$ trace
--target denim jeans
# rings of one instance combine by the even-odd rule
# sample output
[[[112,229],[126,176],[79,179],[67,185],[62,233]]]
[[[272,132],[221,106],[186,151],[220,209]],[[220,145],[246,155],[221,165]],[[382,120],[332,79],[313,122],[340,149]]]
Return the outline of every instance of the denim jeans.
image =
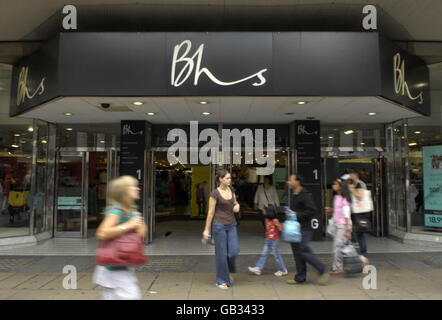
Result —
[[[292,251],[295,259],[296,269],[297,273],[295,277],[295,281],[300,282],[305,282],[307,274],[307,262],[313,266],[321,275],[326,271],[325,267],[316,257],[308,246],[311,239],[313,231],[309,230],[301,230],[302,238],[301,243],[291,243]]]
[[[362,256],[366,257],[367,255],[367,248],[365,234],[361,232],[356,232],[357,240],[359,244],[361,253]]]
[[[215,222],[212,224],[212,234],[215,241],[216,269],[216,280],[218,284],[226,284],[230,287],[230,273],[236,273],[235,260],[239,253],[238,237],[237,234],[236,223],[229,225],[225,225]]]
[[[279,239],[273,240],[266,239],[265,246],[262,254],[256,266],[261,270],[262,270],[264,266],[269,254],[273,251],[275,258],[278,263],[280,268],[279,270],[281,271],[285,271],[287,270],[280,254],[279,247]]]

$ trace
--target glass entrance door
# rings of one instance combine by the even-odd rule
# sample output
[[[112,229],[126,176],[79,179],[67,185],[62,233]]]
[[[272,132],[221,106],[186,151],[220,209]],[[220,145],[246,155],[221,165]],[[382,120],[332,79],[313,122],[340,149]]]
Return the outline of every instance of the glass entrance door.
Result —
[[[56,204],[55,217],[55,237],[66,237],[81,238],[86,237],[87,225],[88,181],[88,152],[60,152],[57,156]]]

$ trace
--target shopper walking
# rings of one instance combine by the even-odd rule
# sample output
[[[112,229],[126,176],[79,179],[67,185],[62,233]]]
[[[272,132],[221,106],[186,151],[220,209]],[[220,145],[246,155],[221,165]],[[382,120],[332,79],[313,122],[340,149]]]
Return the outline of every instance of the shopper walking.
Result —
[[[276,189],[272,184],[272,176],[264,176],[264,183],[258,187],[254,197],[254,203],[255,209],[258,209],[259,211],[261,221],[265,230],[266,228],[264,209],[265,205],[271,205],[275,206],[276,212],[280,212],[279,211],[280,204],[278,195]]]
[[[332,271],[330,271],[330,275],[337,275],[343,273],[343,257],[341,251],[342,247],[351,239],[352,226],[351,215],[351,198],[349,189],[345,181],[344,182],[340,179],[338,179],[333,182],[332,188],[335,194],[333,201],[333,208],[327,207],[325,209],[327,213],[333,213],[332,221],[333,221],[335,231],[333,247],[334,256],[333,261]]]
[[[266,232],[266,239],[264,249],[262,254],[260,258],[255,267],[248,267],[249,271],[257,275],[261,275],[264,266],[269,254],[273,251],[276,260],[279,265],[279,270],[273,274],[278,277],[284,276],[288,274],[288,272],[279,251],[279,232],[282,231],[282,226],[277,217],[276,209],[273,206],[269,207],[266,205],[263,210],[265,216]]]
[[[221,168],[217,173],[216,180],[220,185],[210,195],[208,213],[205,228],[203,234],[203,239],[208,241],[212,231],[215,242],[216,268],[216,285],[219,289],[226,290],[231,286],[233,279],[229,273],[236,273],[235,260],[239,253],[238,239],[236,225],[237,225],[234,213],[239,212],[240,206],[233,191],[230,187],[231,183],[231,176],[229,172]]]
[[[290,243],[295,260],[297,274],[296,272],[294,280],[288,280],[288,284],[300,284],[306,282],[307,272],[307,262],[313,266],[319,273],[318,283],[322,285],[326,284],[329,276],[324,265],[318,260],[309,247],[309,243],[312,237],[311,220],[314,216],[317,210],[313,200],[311,193],[306,190],[303,185],[303,178],[297,174],[292,174],[287,182],[290,189],[290,208],[296,215],[298,220],[301,225],[301,230],[302,240],[298,243]]]
[[[365,258],[367,255],[367,247],[365,235],[364,233],[358,230],[358,225],[357,220],[362,219],[367,219],[371,221],[371,212],[357,213],[357,218],[355,213],[353,211],[351,216],[354,227],[355,242],[356,240],[359,244],[361,253]],[[350,192],[358,199],[362,199],[364,195],[364,190],[367,190],[367,186],[360,178],[360,174],[359,170],[355,169],[349,169],[349,175],[348,184]]]
[[[139,192],[138,181],[134,178],[130,176],[122,176],[110,182],[109,187],[110,206],[105,211],[105,218],[98,228],[95,236],[100,240],[108,240],[116,238],[131,230],[136,230],[138,234],[144,238],[147,231],[147,227],[137,210],[136,200],[140,199]],[[135,267],[119,267],[97,266],[94,272],[93,281],[101,287],[104,300],[136,300],[141,299],[141,294],[135,274]]]

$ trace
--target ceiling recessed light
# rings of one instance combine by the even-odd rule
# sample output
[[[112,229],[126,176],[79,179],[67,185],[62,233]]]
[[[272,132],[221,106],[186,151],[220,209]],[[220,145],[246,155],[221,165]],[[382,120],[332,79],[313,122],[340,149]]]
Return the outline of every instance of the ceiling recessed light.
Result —
[[[28,128],[28,131],[33,132],[34,130],[32,126]]]
[[[12,144],[11,147],[16,148],[20,147],[18,146],[20,145]]]
[[[74,115],[70,112],[65,112],[64,115],[67,116],[71,116]]]
[[[328,139],[333,139],[335,137],[331,136],[328,136]]]
[[[369,112],[368,114],[369,116],[373,116],[377,114],[376,112]]]
[[[199,103],[203,105],[205,105],[209,103],[206,101],[200,101]]]
[[[103,140],[101,141],[99,142],[103,144],[106,142]]]
[[[46,144],[48,142],[46,140],[42,140],[41,142],[42,144]]]
[[[352,130],[348,130],[344,132],[344,134],[349,135],[349,134],[353,134],[355,132]]]
[[[66,128],[67,131],[72,131],[74,129],[70,128]]]
[[[18,133],[14,134],[14,137],[20,137],[20,135],[21,134]]]
[[[135,101],[131,104],[138,106],[140,106],[144,104],[143,102],[139,101]]]
[[[412,142],[412,143],[407,144],[410,146],[415,146],[418,144],[416,142]]]
[[[416,131],[413,133],[417,134],[421,134],[423,132],[419,131]]]
[[[150,116],[154,116],[156,114],[153,112],[147,112],[149,113],[145,113]]]
[[[200,114],[205,115],[207,115],[205,116],[212,114],[209,112],[203,112]]]
[[[304,105],[308,103],[305,101],[297,101],[296,104],[300,105]]]
[[[360,145],[365,145],[365,142],[361,142]]]

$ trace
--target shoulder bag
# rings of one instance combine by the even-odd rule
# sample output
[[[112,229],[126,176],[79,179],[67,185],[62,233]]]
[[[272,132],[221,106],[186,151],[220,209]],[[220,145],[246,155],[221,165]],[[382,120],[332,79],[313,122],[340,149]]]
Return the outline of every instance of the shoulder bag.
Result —
[[[270,203],[269,199],[265,190],[265,188],[263,185],[263,190],[266,197],[268,206],[267,205],[266,211],[272,211],[277,215],[276,205],[275,207],[275,205]]]
[[[135,230],[131,230],[116,238],[103,241],[101,241],[99,247],[96,252],[96,264],[99,265],[112,267],[131,266],[140,265],[147,262],[148,258],[145,252],[145,247],[143,239]],[[114,208],[122,211],[125,212],[122,208]]]
[[[374,209],[373,202],[371,195],[371,191],[367,190],[368,189],[363,189],[363,196],[360,200],[352,194],[351,196],[352,200],[352,219],[354,223],[355,228],[357,232],[370,232],[372,229],[371,217],[371,213]]]

